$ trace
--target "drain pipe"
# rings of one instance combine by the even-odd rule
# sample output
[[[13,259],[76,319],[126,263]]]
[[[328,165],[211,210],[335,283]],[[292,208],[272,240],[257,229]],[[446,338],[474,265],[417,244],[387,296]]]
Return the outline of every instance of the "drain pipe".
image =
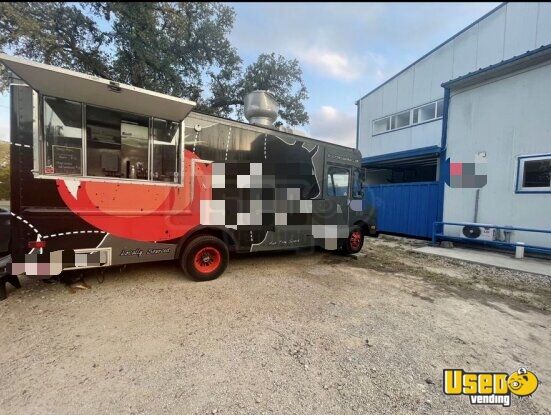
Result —
[[[475,201],[474,212],[474,216],[473,223],[478,223],[478,215],[479,205],[480,193],[480,189],[476,189]]]

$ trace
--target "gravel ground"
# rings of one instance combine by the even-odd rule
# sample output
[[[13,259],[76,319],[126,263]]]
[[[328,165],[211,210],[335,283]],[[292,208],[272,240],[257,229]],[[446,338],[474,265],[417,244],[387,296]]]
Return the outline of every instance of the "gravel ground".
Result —
[[[367,239],[363,250],[356,259],[323,252],[283,253],[232,258],[227,272],[217,280],[200,284],[187,280],[173,263],[141,265],[107,272],[103,284],[91,273],[86,280],[93,288],[72,293],[62,284],[49,285],[28,279],[0,305],[2,328],[0,339],[0,414],[58,414],[165,413],[196,414],[463,413],[547,414],[551,412],[551,314],[551,284],[548,278],[428,256],[410,250],[420,243],[394,238]],[[510,408],[471,406],[467,397],[448,397],[442,394],[442,369],[457,368],[473,371],[513,371],[524,365],[536,373],[542,382],[532,398],[514,399]]]

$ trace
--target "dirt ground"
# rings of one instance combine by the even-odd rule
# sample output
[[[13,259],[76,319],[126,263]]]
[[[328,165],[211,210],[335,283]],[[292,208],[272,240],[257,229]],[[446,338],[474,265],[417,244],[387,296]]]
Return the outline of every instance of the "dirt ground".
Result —
[[[129,414],[164,413],[197,414],[466,413],[551,414],[551,283],[548,278],[432,257],[410,251],[418,242],[390,238],[368,239],[357,259],[319,251],[233,257],[225,274],[217,280],[199,284],[184,278],[174,263],[141,265],[107,272],[101,285],[95,272],[86,277],[92,288],[71,293],[66,286],[24,279],[22,290],[11,291],[8,299],[0,303],[0,414]],[[466,396],[446,397],[441,390],[443,368],[462,368],[468,371],[514,371],[523,365],[536,373],[542,383],[532,398],[512,398],[512,407],[472,406]]]

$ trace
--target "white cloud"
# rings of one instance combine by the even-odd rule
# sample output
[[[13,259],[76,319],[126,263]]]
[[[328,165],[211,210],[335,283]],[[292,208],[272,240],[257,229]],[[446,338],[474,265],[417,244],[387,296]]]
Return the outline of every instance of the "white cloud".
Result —
[[[385,7],[378,4],[365,4],[359,7],[350,4],[324,3],[315,5],[300,3],[291,4],[273,3],[265,3],[261,5],[246,4],[238,6],[237,20],[230,38],[242,53],[253,56],[262,52],[275,52],[290,57],[298,58],[305,69],[310,69],[324,77],[346,82],[354,81],[365,75],[366,69],[371,74],[376,72],[373,68],[384,69],[379,67],[381,60],[379,56],[369,50],[369,45],[364,44],[361,48],[356,47],[358,40],[364,37],[363,30],[373,27]],[[277,18],[284,13],[285,19]]]
[[[325,105],[311,115],[310,132],[311,137],[313,138],[351,147],[355,147],[356,133],[356,115],[340,111],[333,106]]]
[[[304,63],[314,66],[319,71],[327,74],[333,77],[348,80],[352,80],[357,78],[360,74],[350,64],[350,60],[346,55],[328,51],[322,51],[314,48],[308,50],[303,54],[299,56]]]
[[[377,54],[368,52],[362,56],[340,52],[328,49],[322,49],[315,47],[293,52],[301,62],[310,66],[319,73],[327,77],[343,81],[353,81],[365,77],[375,78],[376,82],[386,78],[386,62],[383,56]]]
[[[386,3],[273,3],[259,3],[235,4],[238,13],[231,38],[239,51],[253,58],[259,53],[272,51],[290,57],[297,57],[307,70],[308,66],[318,73],[343,82],[360,81],[362,88],[370,88],[385,80],[496,5],[489,3]]]

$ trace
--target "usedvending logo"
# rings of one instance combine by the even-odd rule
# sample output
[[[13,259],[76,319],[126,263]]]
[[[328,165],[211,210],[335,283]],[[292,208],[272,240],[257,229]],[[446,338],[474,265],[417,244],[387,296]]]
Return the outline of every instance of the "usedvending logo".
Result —
[[[443,386],[445,395],[469,395],[470,403],[474,405],[501,405],[508,408],[511,404],[511,393],[520,397],[530,396],[535,392],[539,385],[539,381],[535,374],[525,368],[520,368],[511,374],[499,372],[466,372],[461,369],[445,369],[443,372]]]

